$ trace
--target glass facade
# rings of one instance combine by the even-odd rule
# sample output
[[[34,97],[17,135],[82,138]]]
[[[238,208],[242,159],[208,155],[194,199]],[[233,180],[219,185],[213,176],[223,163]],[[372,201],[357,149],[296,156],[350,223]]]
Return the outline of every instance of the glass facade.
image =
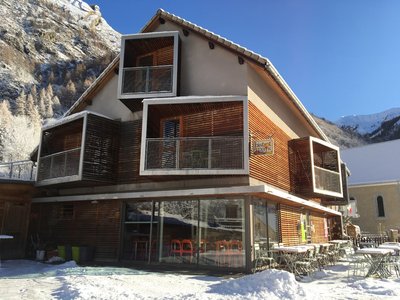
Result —
[[[274,244],[279,244],[278,212],[278,208],[276,203],[272,202],[267,202],[266,200],[256,199],[253,202],[253,238],[254,244],[258,244],[256,248],[260,248],[271,249]]]
[[[125,213],[123,243],[123,259],[139,261],[169,263],[174,264],[201,265],[218,267],[245,268],[245,250],[244,199],[208,199],[165,201],[126,202]]]

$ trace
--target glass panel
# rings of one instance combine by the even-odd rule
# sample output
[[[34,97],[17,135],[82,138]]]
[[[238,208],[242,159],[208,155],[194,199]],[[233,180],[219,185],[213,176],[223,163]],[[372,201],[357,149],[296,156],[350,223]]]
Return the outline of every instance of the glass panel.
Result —
[[[162,243],[159,255],[162,262],[170,263],[197,264],[197,242],[198,220],[198,200],[191,200],[189,201],[167,201],[161,202],[160,211],[160,235]]]
[[[213,200],[200,200],[200,232],[199,264],[216,266],[221,267],[244,267],[245,263],[244,236],[244,199],[215,199]]]
[[[152,256],[152,260],[157,258],[157,251],[158,247],[157,242],[158,208],[158,202],[147,201],[147,202],[126,203],[126,207],[124,227],[123,250],[123,258],[138,261],[148,261],[150,252]]]

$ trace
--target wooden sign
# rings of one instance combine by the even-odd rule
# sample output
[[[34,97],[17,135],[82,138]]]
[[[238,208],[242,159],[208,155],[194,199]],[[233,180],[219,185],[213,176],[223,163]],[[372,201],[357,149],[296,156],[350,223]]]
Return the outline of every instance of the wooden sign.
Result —
[[[262,140],[254,141],[254,145],[253,154],[258,155],[273,155],[274,153],[274,142],[273,138],[268,138],[264,140]]]

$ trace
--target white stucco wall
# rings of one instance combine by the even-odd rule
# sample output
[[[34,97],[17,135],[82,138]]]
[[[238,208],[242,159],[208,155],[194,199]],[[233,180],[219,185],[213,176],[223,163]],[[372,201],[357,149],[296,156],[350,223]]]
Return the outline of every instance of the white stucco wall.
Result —
[[[309,131],[305,125],[305,121],[303,116],[299,117],[299,115],[294,113],[287,104],[287,100],[283,98],[283,92],[279,93],[271,84],[266,78],[266,73],[264,78],[251,66],[247,64],[248,97],[249,101],[253,102],[260,110],[264,112],[269,119],[270,119],[287,134],[292,138],[295,138],[313,135],[313,133]]]
[[[87,106],[86,109],[87,110],[99,113],[107,116],[113,119],[119,119],[122,121],[128,121],[134,119],[134,115],[121,101],[117,99],[117,94],[118,76],[114,75],[112,79],[108,81],[102,89],[93,97],[92,101],[92,105]]]
[[[246,64],[239,65],[237,55],[215,44],[214,50],[209,48],[208,40],[191,31],[188,36],[184,36],[180,27],[167,21],[165,24],[160,24],[155,31],[179,31],[181,40],[180,59],[181,68],[180,81],[180,96],[205,95],[247,95],[246,74],[247,71]]]

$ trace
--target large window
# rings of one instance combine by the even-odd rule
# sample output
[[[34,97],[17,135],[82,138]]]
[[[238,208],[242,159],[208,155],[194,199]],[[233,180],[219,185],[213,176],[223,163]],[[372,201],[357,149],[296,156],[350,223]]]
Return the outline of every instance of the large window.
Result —
[[[125,209],[123,258],[127,260],[157,262],[176,264],[199,264],[220,267],[237,268],[245,266],[244,235],[244,199],[202,199],[194,200],[158,201],[128,202]]]
[[[253,235],[254,243],[259,245],[259,247],[270,249],[279,242],[278,218],[277,211],[277,204],[273,202],[267,202],[261,199],[253,201]]]
[[[377,199],[377,205],[378,213],[378,217],[385,217],[385,213],[384,206],[383,198],[382,196],[378,196]]]
[[[199,263],[203,265],[210,265],[222,267],[244,267],[245,263],[244,236],[244,199],[216,199],[214,200],[200,200],[200,241],[201,245],[199,253]]]

